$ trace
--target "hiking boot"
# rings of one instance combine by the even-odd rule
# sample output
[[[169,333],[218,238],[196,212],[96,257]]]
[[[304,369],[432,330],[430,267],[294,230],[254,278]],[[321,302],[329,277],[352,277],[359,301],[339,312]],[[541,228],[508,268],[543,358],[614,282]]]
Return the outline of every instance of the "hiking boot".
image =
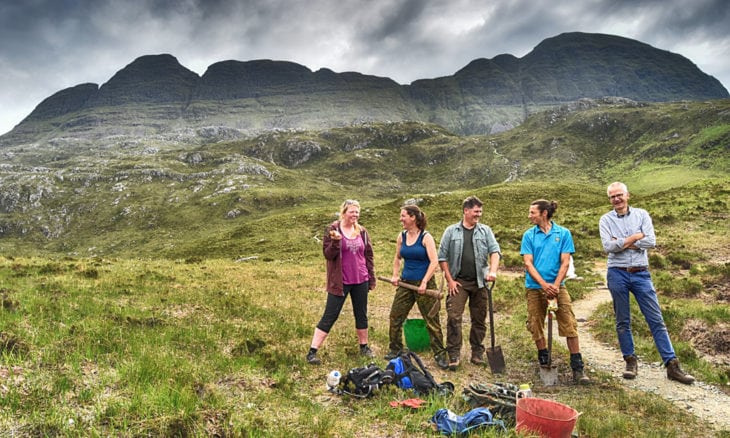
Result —
[[[626,368],[623,374],[623,379],[634,379],[638,374],[638,364],[636,356],[631,355],[625,357],[626,364]]]
[[[574,383],[585,385],[590,383],[590,377],[586,376],[583,369],[573,369],[573,379]]]
[[[543,349],[545,350],[538,350],[538,360],[540,367],[549,367],[550,365],[549,361],[550,363],[549,353],[547,349]]]
[[[446,358],[445,355],[437,355],[435,358],[436,363],[438,367],[445,370],[449,368],[449,363]]]
[[[370,358],[374,358],[374,355],[372,351],[367,344],[360,346],[360,354],[363,356]]]
[[[675,358],[666,363],[667,373],[667,377],[668,379],[677,381],[681,383],[689,385],[695,382],[695,378],[681,370],[679,362],[677,358]]]
[[[389,351],[384,357],[385,360],[389,361],[393,359],[394,359],[400,355],[400,352]]]
[[[571,368],[573,371],[573,382],[581,384],[586,384],[590,383],[590,379],[585,375],[584,370],[584,365],[581,353],[572,353],[570,356],[570,360]]]
[[[452,358],[449,360],[448,369],[452,371],[456,371],[460,364],[460,361],[457,357],[456,359]]]
[[[306,358],[307,362],[312,365],[317,365],[321,364],[321,361],[317,356],[316,352],[311,352],[311,351],[307,354]]]
[[[480,354],[472,354],[470,362],[475,365],[481,366],[485,365],[485,362],[482,355]]]

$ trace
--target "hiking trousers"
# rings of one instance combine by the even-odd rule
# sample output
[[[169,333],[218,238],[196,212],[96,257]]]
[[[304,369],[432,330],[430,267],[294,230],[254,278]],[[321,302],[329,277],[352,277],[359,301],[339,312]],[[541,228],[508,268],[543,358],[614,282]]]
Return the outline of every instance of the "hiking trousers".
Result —
[[[482,357],[485,350],[483,343],[486,333],[486,323],[488,299],[486,288],[478,286],[477,280],[469,281],[461,279],[455,280],[461,284],[456,295],[449,295],[446,300],[447,318],[447,351],[451,360],[456,360],[460,358],[460,353],[463,340],[462,331],[463,315],[468,301],[471,324],[469,339],[472,356]]]
[[[440,301],[427,295],[420,295],[415,291],[402,287],[398,287],[395,293],[390,312],[389,340],[389,348],[390,352],[398,352],[404,350],[402,328],[414,304],[416,304],[426,324],[430,340],[430,347],[436,357],[444,351],[442,328],[440,321]],[[436,282],[432,277],[427,284],[427,289],[436,289]],[[414,285],[420,285],[420,281],[401,280],[402,282]],[[438,306],[438,310],[434,312],[435,316],[428,316],[434,306]]]

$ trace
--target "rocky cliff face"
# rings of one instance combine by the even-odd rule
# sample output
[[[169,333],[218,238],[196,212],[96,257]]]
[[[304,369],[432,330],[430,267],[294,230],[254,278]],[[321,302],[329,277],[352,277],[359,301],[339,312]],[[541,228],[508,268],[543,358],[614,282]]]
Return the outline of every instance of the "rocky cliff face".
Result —
[[[490,59],[476,59],[450,77],[414,81],[411,85],[400,85],[389,79],[351,72],[339,73],[324,69],[314,72],[305,67],[291,62],[264,60],[242,62],[232,60],[215,63],[201,77],[179,64],[176,58],[168,54],[142,56],[121,70],[103,85],[85,84],[63,90],[46,99],[12,131],[0,138],[0,146],[72,137],[93,140],[112,136],[137,137],[159,136],[188,141],[214,141],[216,132],[225,133],[225,138],[250,135],[277,129],[318,129],[378,121],[397,121],[410,120],[437,123],[459,134],[480,134],[497,132],[518,125],[534,110],[584,98],[619,96],[642,101],[706,100],[729,97],[728,92],[716,79],[705,74],[686,58],[630,39],[601,34],[567,33],[543,41],[522,59],[506,54]]]
[[[718,80],[700,71],[695,64],[680,55],[658,49],[638,41],[610,35],[575,33],[568,33],[544,40],[520,61],[523,89],[529,100],[539,102],[575,100],[587,96],[619,96],[641,101],[665,101],[714,99],[727,97],[728,93]]]
[[[296,63],[266,60],[244,62],[236,61],[224,61],[211,65],[204,74],[194,94],[194,101],[219,100],[234,100],[260,97],[264,95],[286,94],[305,91],[311,88],[313,80],[313,74],[309,69]]]
[[[180,105],[181,109],[189,102],[192,92],[199,84],[200,78],[197,74],[180,65],[175,57],[167,54],[142,56],[117,73],[106,83],[100,87],[98,93],[91,97],[86,106],[90,108],[113,106],[154,104],[175,104]]]

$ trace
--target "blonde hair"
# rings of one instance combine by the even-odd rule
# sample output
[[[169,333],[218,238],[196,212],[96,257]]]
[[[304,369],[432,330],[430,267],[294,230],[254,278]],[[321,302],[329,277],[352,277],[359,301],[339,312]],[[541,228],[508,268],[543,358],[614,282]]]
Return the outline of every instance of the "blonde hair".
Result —
[[[339,220],[341,221],[348,209],[352,206],[354,206],[360,209],[360,204],[357,200],[351,199],[346,199],[342,204],[340,208],[339,216]],[[355,229],[358,233],[362,232],[359,223],[355,223]]]

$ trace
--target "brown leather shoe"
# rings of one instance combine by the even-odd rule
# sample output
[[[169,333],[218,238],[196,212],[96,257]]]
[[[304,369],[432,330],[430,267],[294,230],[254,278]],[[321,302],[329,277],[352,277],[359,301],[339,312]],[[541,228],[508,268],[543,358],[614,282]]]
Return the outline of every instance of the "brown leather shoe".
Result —
[[[666,365],[667,371],[667,379],[674,380],[687,385],[691,384],[695,382],[695,378],[689,374],[685,373],[680,367],[678,359],[674,358],[669,361]]]
[[[472,364],[480,366],[485,365],[485,362],[482,356],[483,355],[474,354],[471,356],[471,360],[470,360]]]
[[[635,379],[638,374],[638,364],[636,356],[631,355],[624,358],[626,362],[626,368],[623,374],[623,379]]]

